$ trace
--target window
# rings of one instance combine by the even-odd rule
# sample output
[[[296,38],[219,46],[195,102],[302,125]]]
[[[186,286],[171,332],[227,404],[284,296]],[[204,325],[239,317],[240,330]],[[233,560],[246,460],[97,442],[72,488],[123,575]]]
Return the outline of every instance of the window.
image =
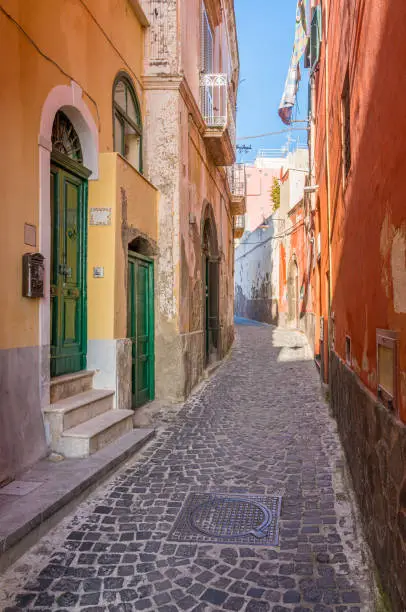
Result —
[[[398,341],[398,333],[391,330],[377,329],[377,366],[378,388],[378,396],[381,401],[391,412],[398,413],[398,380],[399,376]]]
[[[140,110],[137,98],[133,86],[126,75],[120,75],[115,81],[113,98],[114,120],[113,128],[114,140],[114,150],[119,153],[124,157],[140,172],[142,172],[142,127]]]
[[[83,165],[83,156],[79,138],[70,120],[62,111],[58,111],[55,116],[52,131],[52,149],[67,156],[71,159]]]
[[[202,73],[209,74],[213,74],[213,51],[214,47],[213,40],[213,35],[212,31],[205,6],[203,0],[202,1],[201,34],[201,69]]]
[[[342,147],[343,155],[344,177],[345,179],[348,175],[351,167],[351,145],[350,102],[350,85],[349,72],[347,71],[344,82],[342,97]]]

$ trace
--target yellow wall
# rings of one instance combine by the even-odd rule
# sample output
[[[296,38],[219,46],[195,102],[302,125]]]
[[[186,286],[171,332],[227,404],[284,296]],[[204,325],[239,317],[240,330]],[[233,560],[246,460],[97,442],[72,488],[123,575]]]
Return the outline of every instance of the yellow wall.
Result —
[[[115,313],[115,338],[122,338],[127,336],[127,273],[128,241],[139,233],[149,237],[156,243],[158,234],[157,219],[158,191],[122,157],[117,154],[117,179],[116,188],[117,208],[121,221],[121,228],[127,231],[116,232],[116,294]]]
[[[11,18],[0,12],[0,75],[3,86],[0,91],[1,175],[0,272],[4,287],[0,294],[0,349],[38,345],[39,301],[21,297],[21,259],[24,252],[36,250],[24,245],[24,223],[37,225],[37,246],[39,237],[39,173],[38,140],[41,112],[49,92],[57,85],[69,85],[72,77],[82,88],[84,100],[93,115],[99,130],[100,152],[111,152],[113,148],[112,131],[112,89],[115,76],[122,69],[132,77],[143,109],[143,96],[139,81],[142,70],[143,52],[143,30],[127,0],[49,0],[2,0],[1,5]],[[103,325],[92,322],[91,334],[108,333]],[[91,199],[100,200],[101,194],[93,183],[90,187]],[[13,19],[25,30],[27,37],[18,29]],[[96,262],[98,255],[93,243],[93,254]],[[42,51],[41,55],[33,43]],[[100,235],[104,231],[97,227]]]
[[[98,226],[89,225],[88,236],[88,339],[109,339],[126,337],[127,331],[127,236],[139,233],[157,241],[157,190],[123,158],[118,153],[105,153],[100,155],[100,179],[89,184],[89,216],[91,208],[111,208],[111,224],[107,226],[102,225]],[[95,266],[104,268],[104,278],[93,278],[93,270]]]
[[[91,208],[111,208],[111,225],[98,225],[94,226],[89,224],[88,229],[88,339],[113,339],[114,329],[115,256],[115,233],[117,225],[121,222],[117,217],[116,186],[116,153],[104,153],[99,156],[99,180],[89,182],[89,218]],[[93,269],[96,265],[104,268],[104,278],[93,278]]]

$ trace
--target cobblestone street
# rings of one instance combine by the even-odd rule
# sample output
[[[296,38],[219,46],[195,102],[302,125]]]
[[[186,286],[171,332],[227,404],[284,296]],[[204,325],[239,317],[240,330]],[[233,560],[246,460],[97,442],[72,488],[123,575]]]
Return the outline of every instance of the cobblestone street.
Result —
[[[375,608],[360,525],[356,520],[344,470],[344,460],[335,424],[321,395],[318,375],[302,334],[257,325],[237,326],[237,339],[231,355],[217,373],[194,394],[168,426],[159,428],[158,435],[149,447],[44,538],[1,577],[0,608],[7,611],[18,610],[54,611],[85,610],[89,612],[147,610],[163,612],[218,610],[244,610],[248,612],[372,612]],[[282,505],[278,546],[170,542],[169,535],[184,501],[190,492],[211,492],[229,494],[282,495]]]

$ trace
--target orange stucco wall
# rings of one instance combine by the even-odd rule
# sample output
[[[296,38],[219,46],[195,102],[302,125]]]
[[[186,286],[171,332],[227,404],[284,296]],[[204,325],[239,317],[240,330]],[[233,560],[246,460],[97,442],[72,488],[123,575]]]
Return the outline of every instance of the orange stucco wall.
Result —
[[[331,2],[329,45],[329,110],[332,278],[332,309],[335,319],[335,351],[345,360],[345,336],[351,336],[352,368],[368,388],[375,394],[377,389],[376,330],[380,328],[399,331],[400,369],[400,417],[406,422],[406,274],[405,269],[406,233],[404,195],[405,158],[404,152],[405,114],[399,111],[397,100],[406,87],[406,74],[393,59],[395,50],[397,59],[406,53],[405,21],[406,11],[403,0],[383,0],[378,3],[348,3],[343,0]],[[317,151],[321,224],[327,216],[328,207],[325,187],[325,157],[323,149],[326,135],[325,123],[324,59],[322,55],[318,80],[318,138]],[[347,179],[343,180],[341,137],[341,98],[347,66],[350,74],[352,166]],[[323,279],[328,269],[323,257],[321,273]],[[321,300],[323,313],[327,314],[322,290]],[[322,253],[327,254],[327,244],[323,244]]]
[[[112,151],[112,90],[114,78],[120,70],[125,70],[133,80],[142,106],[143,96],[139,81],[142,70],[143,52],[143,39],[142,28],[127,0],[108,0],[101,2],[94,0],[64,2],[48,0],[39,3],[34,0],[5,0],[2,4],[9,17],[0,10],[0,52],[3,59],[0,67],[1,81],[8,84],[0,91],[0,129],[2,136],[2,199],[3,221],[0,228],[1,260],[1,272],[7,290],[1,292],[0,302],[3,324],[0,330],[0,348],[38,345],[38,300],[31,300],[21,297],[21,254],[35,249],[24,245],[24,223],[37,225],[37,245],[39,228],[39,173],[38,140],[41,112],[49,92],[57,85],[69,85],[72,77],[82,88],[84,100],[91,112],[98,127],[100,152]],[[13,20],[17,21],[27,34],[18,29]]]

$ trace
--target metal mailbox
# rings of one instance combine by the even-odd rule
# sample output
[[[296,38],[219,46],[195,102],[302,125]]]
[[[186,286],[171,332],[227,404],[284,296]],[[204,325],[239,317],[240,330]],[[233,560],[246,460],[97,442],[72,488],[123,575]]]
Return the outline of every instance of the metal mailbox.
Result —
[[[31,298],[40,298],[44,297],[44,256],[39,253],[27,253],[23,255],[23,296]]]

